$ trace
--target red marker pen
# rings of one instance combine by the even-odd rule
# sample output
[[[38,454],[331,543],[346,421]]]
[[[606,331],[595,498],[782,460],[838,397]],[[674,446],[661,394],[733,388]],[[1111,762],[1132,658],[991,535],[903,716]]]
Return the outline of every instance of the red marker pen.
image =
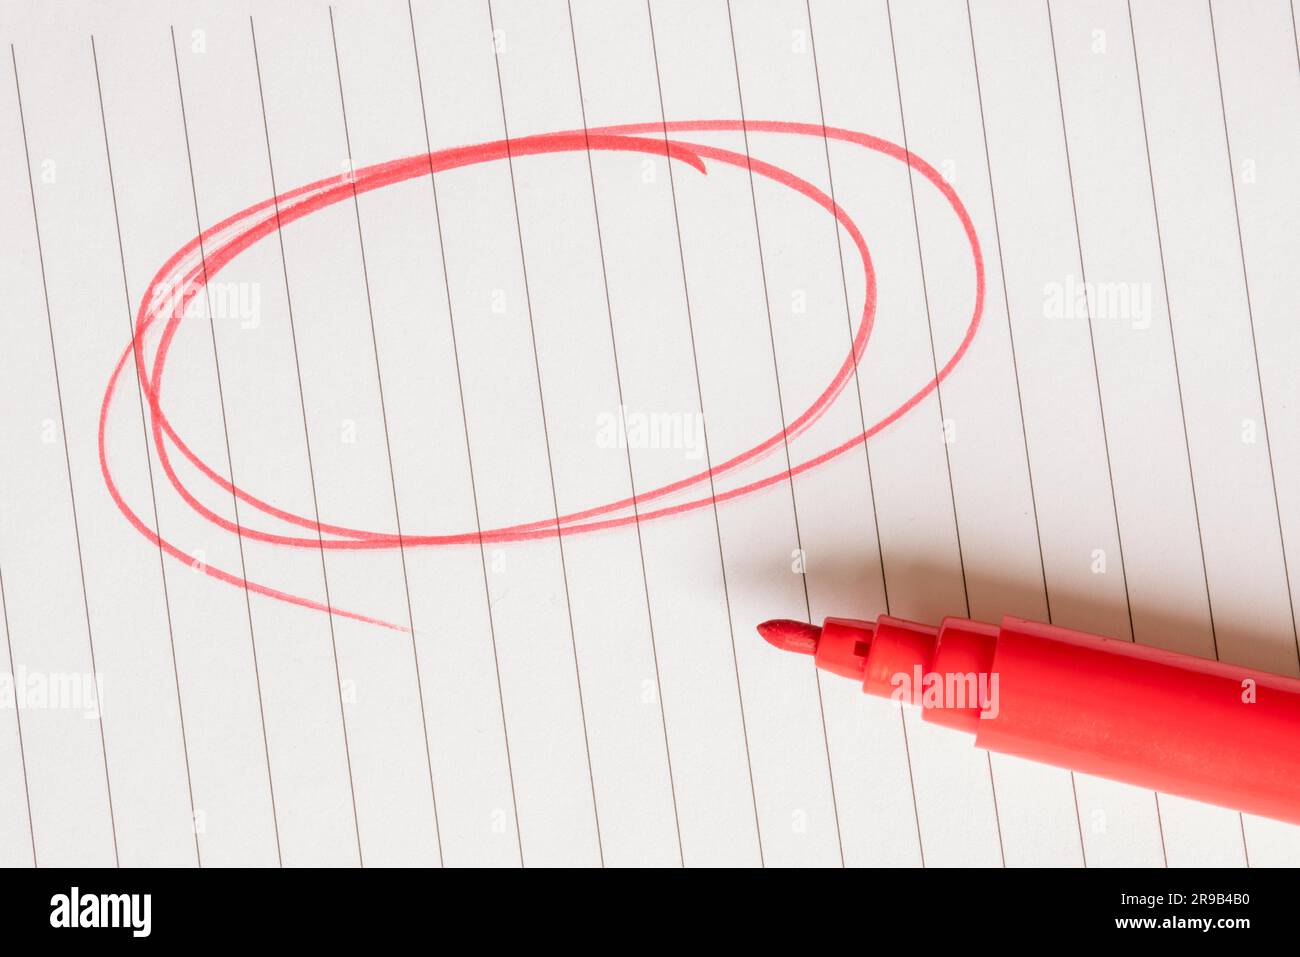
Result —
[[[973,734],[977,746],[1300,825],[1300,680],[1025,620],[1005,618],[1000,626],[948,617],[937,628],[882,615],[876,622],[828,617],[822,627],[794,621],[772,620],[759,626],[760,635],[777,648],[812,655],[818,667],[861,682],[865,692],[922,707],[923,719]]]

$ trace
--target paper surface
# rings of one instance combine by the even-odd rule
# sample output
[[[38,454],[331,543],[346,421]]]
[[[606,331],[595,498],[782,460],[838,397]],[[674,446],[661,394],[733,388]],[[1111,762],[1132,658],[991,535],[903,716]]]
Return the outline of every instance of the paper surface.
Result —
[[[3,4],[9,79],[0,85],[0,269],[5,347],[0,351],[0,548],[9,699],[0,715],[0,861],[7,865],[1260,865],[1300,863],[1300,829],[998,755],[762,643],[753,626],[770,617],[1020,615],[1273,671],[1300,674],[1295,608],[1300,590],[1300,293],[1296,284],[1300,83],[1294,12],[1284,0],[1236,3],[782,2],[415,2]]]

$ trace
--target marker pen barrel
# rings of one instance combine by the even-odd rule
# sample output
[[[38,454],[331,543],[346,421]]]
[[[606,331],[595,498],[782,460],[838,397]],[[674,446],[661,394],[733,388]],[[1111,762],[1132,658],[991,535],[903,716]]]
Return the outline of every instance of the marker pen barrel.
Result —
[[[921,707],[924,720],[973,734],[975,746],[1248,812],[1300,824],[1300,680],[1012,617],[998,625],[947,617],[937,628],[882,615],[876,622],[828,617],[822,627],[782,619],[759,625],[760,634],[776,647],[812,655],[819,668],[859,681],[865,692]]]

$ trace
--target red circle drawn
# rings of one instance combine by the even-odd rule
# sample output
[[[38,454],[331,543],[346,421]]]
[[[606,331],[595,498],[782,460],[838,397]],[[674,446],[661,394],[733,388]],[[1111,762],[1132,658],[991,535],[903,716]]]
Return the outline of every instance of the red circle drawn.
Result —
[[[126,502],[113,477],[106,453],[106,424],[122,372],[133,355],[148,409],[155,448],[165,475],[184,501],[210,523],[246,539],[290,547],[354,550],[509,542],[591,532],[662,518],[738,498],[792,478],[844,454],[901,418],[933,392],[965,354],[980,324],[985,292],[984,260],[971,218],[954,190],[929,163],[888,140],[841,128],[780,121],[701,120],[666,123],[642,123],[551,133],[453,148],[365,167],[348,176],[319,180],[246,208],[207,229],[176,252],[154,275],[136,315],[134,335],[109,377],[101,406],[98,437],[100,466],[109,494],[134,528],[169,555],[190,564],[194,559],[149,527]],[[220,270],[251,245],[289,223],[354,195],[419,177],[495,160],[589,149],[654,154],[680,161],[707,175],[706,159],[746,169],[796,191],[833,214],[860,254],[865,280],[864,303],[848,356],[816,399],[781,431],[713,467],[640,494],[549,519],[479,531],[437,535],[397,534],[332,525],[285,511],[233,484],[201,459],[173,429],[160,400],[167,355],[189,303]],[[866,242],[852,218],[824,192],[793,173],[743,153],[669,138],[668,133],[742,131],[821,137],[848,142],[904,162],[931,183],[950,204],[968,239],[975,269],[975,298],[971,319],[957,348],[929,381],[865,431],[812,458],[731,489],[669,504],[659,500],[696,488],[768,454],[812,425],[838,398],[852,378],[870,337],[876,309],[876,277]],[[208,480],[262,513],[312,532],[311,537],[274,534],[237,524],[203,506],[177,474],[168,451],[169,443]],[[205,564],[199,568],[210,577],[285,602],[405,632],[407,627],[289,593]],[[145,360],[144,337],[159,319],[165,319],[151,365]]]

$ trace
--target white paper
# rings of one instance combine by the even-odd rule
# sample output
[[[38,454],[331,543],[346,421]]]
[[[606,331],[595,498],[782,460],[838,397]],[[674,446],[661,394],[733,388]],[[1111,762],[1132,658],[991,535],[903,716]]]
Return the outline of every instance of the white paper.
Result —
[[[5,3],[0,14],[10,77],[0,85],[1,556],[10,701],[0,712],[0,862],[9,865],[1267,865],[1300,863],[1300,829],[996,754],[762,643],[753,627],[765,618],[1025,616],[1277,672],[1299,674],[1300,492],[1297,117],[1300,83],[1294,12],[1286,1],[1089,3],[598,0],[211,3]],[[105,462],[125,504],[179,553],[163,552],[113,501],[99,458],[100,404],[154,279],[171,256],[228,216],[332,176],[340,200],[268,232],[218,271],[176,328],[157,407],[214,475],[303,522],[287,523],[232,495],[166,445],[187,503],[166,475],[130,357],[104,417]],[[895,423],[791,481],[783,472],[860,435],[936,377],[976,315],[976,263],[954,207],[919,167],[821,130],[822,124],[905,146],[954,189],[977,237],[986,288],[973,340],[949,375]],[[485,161],[350,194],[374,165],[462,146],[576,130],[569,147]],[[762,163],[831,196],[862,231],[877,282],[872,335],[844,387],[804,431],[780,441],[846,362],[868,288],[857,246],[828,210]],[[642,495],[618,527],[553,535],[555,519]],[[316,521],[401,538],[374,549],[321,548]],[[664,136],[745,162],[663,156]],[[540,538],[477,543],[478,533],[532,522]],[[221,529],[194,505],[242,529],[307,539],[299,547]],[[715,477],[670,496],[645,494],[713,467]],[[775,435],[769,453],[732,470],[722,464]],[[141,338],[149,377],[162,321]],[[455,545],[406,541],[460,534]],[[225,238],[205,233],[204,260]]]

